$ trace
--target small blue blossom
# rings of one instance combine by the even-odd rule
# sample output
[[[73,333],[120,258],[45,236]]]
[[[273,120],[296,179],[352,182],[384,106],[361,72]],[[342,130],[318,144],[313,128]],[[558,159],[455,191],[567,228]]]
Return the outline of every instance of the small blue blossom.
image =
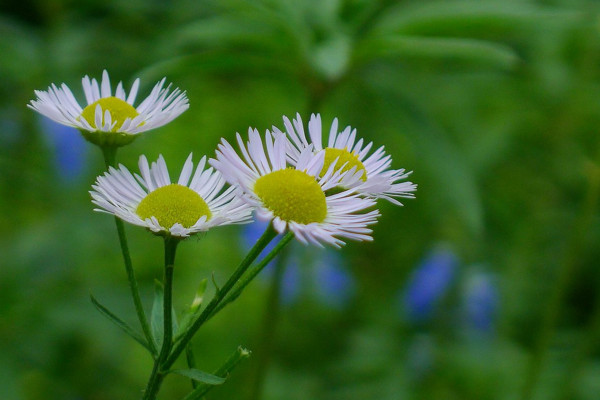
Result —
[[[249,251],[253,247],[263,234],[267,228],[270,222],[255,219],[252,223],[244,225],[244,228],[242,232],[242,246],[245,251]],[[279,241],[281,239],[281,235],[278,235],[269,243],[257,258],[258,261],[270,253]],[[276,258],[268,264],[267,268],[270,269],[269,267],[272,266]]]
[[[467,329],[484,333],[488,333],[493,331],[499,305],[499,296],[494,276],[489,273],[481,271],[476,271],[468,276],[465,281],[465,286],[463,294],[463,309],[464,317]]]
[[[341,309],[345,305],[354,297],[356,290],[355,282],[352,276],[343,266],[341,256],[337,252],[327,249],[317,257],[313,265],[316,293],[321,302],[332,308]]]
[[[344,268],[342,258],[336,251],[329,249],[317,249],[292,243],[284,250],[289,253],[284,257],[285,263],[281,286],[281,300],[283,304],[289,305],[297,302],[302,294],[313,296],[322,304],[330,308],[341,309],[354,297],[356,290],[356,284],[351,274]],[[242,235],[244,249],[248,250],[254,245],[267,227],[267,223],[259,220],[245,226]],[[273,276],[275,265],[279,255],[270,263],[260,275],[263,280],[270,280]],[[261,254],[258,259],[262,258],[271,251],[280,238],[276,237]]]
[[[42,131],[53,153],[55,164],[60,176],[67,182],[73,181],[80,177],[84,170],[86,155],[86,146],[85,141],[78,132],[77,129],[57,123],[47,118],[39,118]]]
[[[454,278],[457,266],[457,259],[454,253],[448,249],[443,248],[439,248],[432,251],[420,264],[410,277],[406,288],[401,294],[401,306],[406,317],[409,321],[416,322],[425,322],[431,318],[437,305],[447,292]]]

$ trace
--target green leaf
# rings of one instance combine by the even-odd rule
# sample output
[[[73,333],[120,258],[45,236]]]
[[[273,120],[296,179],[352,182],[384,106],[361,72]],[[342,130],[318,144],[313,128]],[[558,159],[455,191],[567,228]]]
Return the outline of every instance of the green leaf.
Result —
[[[142,336],[135,331],[128,325],[122,320],[109,310],[98,302],[91,294],[90,296],[91,300],[94,306],[106,317],[131,337],[147,349],[152,353],[152,350],[148,344]]]
[[[553,23],[558,24],[572,24],[583,17],[582,12],[537,5],[532,3],[514,2],[504,0],[480,2],[474,1],[454,1],[403,3],[395,7],[390,8],[378,22],[373,31],[378,33],[391,32],[397,32],[417,34],[450,34],[454,36],[465,34],[487,35],[491,32],[513,31],[519,29],[529,28],[546,29]]]
[[[381,57],[397,57],[403,60],[418,59],[448,59],[490,65],[502,68],[511,68],[517,65],[519,58],[516,52],[508,46],[484,40],[464,38],[424,37],[397,35],[392,34],[387,36],[374,38],[364,41],[355,52],[355,58],[360,61]]]
[[[151,313],[151,329],[155,343],[157,348],[161,348],[164,332],[163,333],[164,318],[163,308],[164,296],[164,290],[163,285],[159,281],[155,281],[155,287],[154,300]]]
[[[210,385],[219,385],[225,382],[227,378],[223,378],[200,370],[194,369],[187,369],[183,370],[172,370],[169,372],[181,375],[202,383]]]
[[[162,283],[156,280],[155,281],[155,293],[151,316],[151,331],[157,348],[161,347],[163,338],[164,318],[164,312],[163,308],[164,298],[164,288]],[[175,311],[172,308],[172,326],[173,332],[178,332],[178,324]]]
[[[250,351],[240,346],[236,350],[225,362],[221,367],[214,372],[214,375],[219,376],[228,376],[237,365],[243,360],[250,356]],[[210,384],[204,383],[200,383],[195,389],[181,400],[199,400],[203,398],[205,394],[209,392],[214,386]]]
[[[316,71],[324,77],[331,80],[339,78],[347,71],[349,63],[351,51],[351,43],[350,38],[344,35],[336,35],[316,45],[310,53],[312,55],[310,60],[313,67]]]

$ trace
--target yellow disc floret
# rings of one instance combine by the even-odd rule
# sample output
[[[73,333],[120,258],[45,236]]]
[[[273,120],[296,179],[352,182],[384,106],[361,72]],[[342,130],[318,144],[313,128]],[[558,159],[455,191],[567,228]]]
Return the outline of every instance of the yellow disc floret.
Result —
[[[176,222],[187,228],[192,227],[202,216],[206,216],[208,221],[211,217],[211,213],[208,206],[202,197],[192,189],[178,184],[172,184],[158,188],[148,194],[139,204],[136,210],[137,215],[144,220],[151,217],[155,217],[161,226],[167,228],[171,228]]]
[[[321,187],[313,177],[304,172],[290,168],[272,172],[259,178],[254,185],[254,191],[262,201],[265,206],[277,217],[288,222],[292,221],[303,224],[323,222],[327,214],[327,206],[324,193]]]
[[[338,169],[342,167],[342,165],[347,164],[342,168],[342,172],[347,171],[354,167],[356,167],[357,172],[362,170],[363,172],[361,179],[366,182],[367,176],[366,170],[363,164],[358,158],[356,154],[345,149],[331,148],[329,147],[325,149],[324,165],[320,173],[320,177],[324,175],[334,161],[338,159],[337,163],[335,164],[335,168]]]
[[[96,127],[95,118],[96,108],[99,104],[103,112],[102,117],[102,124],[105,124],[104,115],[105,111],[108,110],[111,116],[111,121],[116,123],[111,130],[113,132],[118,132],[127,118],[133,119],[139,115],[136,109],[131,105],[125,101],[116,97],[112,96],[110,97],[102,98],[90,104],[84,108],[81,115],[92,127]]]

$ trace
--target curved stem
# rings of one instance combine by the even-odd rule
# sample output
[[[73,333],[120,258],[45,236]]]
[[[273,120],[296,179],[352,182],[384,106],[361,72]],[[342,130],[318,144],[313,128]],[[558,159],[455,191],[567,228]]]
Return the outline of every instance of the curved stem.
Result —
[[[269,254],[262,259],[259,263],[250,268],[248,274],[241,279],[231,292],[219,305],[214,311],[210,317],[211,317],[217,313],[230,303],[237,299],[245,288],[269,263],[294,237],[293,233],[288,232],[278,243]]]
[[[115,221],[123,259],[135,309],[139,321],[145,338],[152,353],[153,357],[156,357],[157,351],[152,336],[150,328],[142,303],[137,282],[133,268],[124,227],[123,221],[115,216]],[[116,147],[102,147],[105,164],[107,169],[111,166],[116,167]]]
[[[192,324],[188,330],[176,345],[171,354],[165,362],[163,368],[168,369],[176,361],[179,356],[185,349],[197,331],[212,315],[215,310],[220,303],[239,280],[246,271],[250,265],[268,244],[278,234],[270,224],[265,232],[250,251],[222,288],[218,288],[216,293],[211,301],[204,310]]]

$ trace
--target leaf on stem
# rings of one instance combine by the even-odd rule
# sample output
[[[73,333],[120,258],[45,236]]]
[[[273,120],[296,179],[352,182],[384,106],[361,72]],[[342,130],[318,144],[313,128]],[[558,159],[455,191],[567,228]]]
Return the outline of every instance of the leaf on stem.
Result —
[[[93,304],[101,314],[102,314],[121,329],[132,338],[152,353],[152,350],[149,345],[141,335],[134,330],[127,324],[113,313],[101,304],[91,295],[90,296],[91,300]]]
[[[182,370],[172,370],[168,372],[184,376],[199,382],[210,385],[219,385],[225,382],[227,378],[223,378],[200,370],[194,369],[186,369]]]
[[[151,329],[154,341],[157,348],[160,348],[162,344],[164,332],[163,333],[164,323],[164,312],[163,308],[164,298],[164,288],[162,283],[155,279],[155,293],[151,316]],[[178,325],[174,310],[172,312],[172,323],[173,331],[177,333]]]
[[[233,354],[227,359],[223,365],[214,372],[215,377],[221,376],[228,377],[234,368],[243,360],[249,357],[251,353],[250,351],[240,346],[239,346]],[[205,394],[209,392],[214,386],[210,384],[204,383],[200,383],[195,389],[181,400],[199,400],[203,398]]]
[[[215,288],[216,294],[214,295],[218,295],[221,290],[216,281],[216,279],[213,271],[211,278],[213,284]]]

